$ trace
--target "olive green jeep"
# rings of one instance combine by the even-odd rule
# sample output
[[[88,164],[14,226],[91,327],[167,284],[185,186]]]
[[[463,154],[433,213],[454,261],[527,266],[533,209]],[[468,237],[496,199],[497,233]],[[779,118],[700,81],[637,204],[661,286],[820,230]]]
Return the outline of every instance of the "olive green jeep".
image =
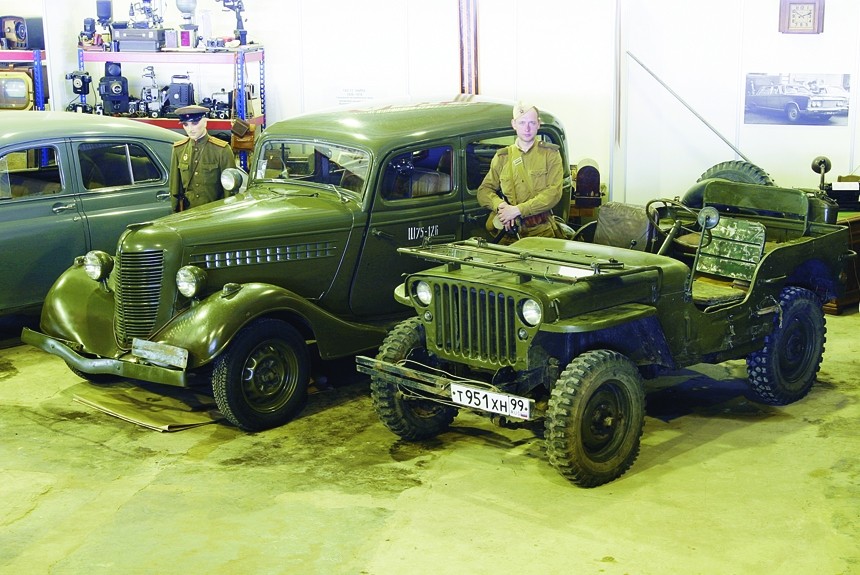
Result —
[[[60,357],[79,375],[94,382],[119,377],[178,386],[211,385],[219,409],[230,422],[249,431],[279,426],[298,412],[306,399],[312,352],[327,360],[379,347],[390,327],[411,313],[389,296],[403,275],[431,265],[399,254],[396,249],[429,241],[448,242],[484,234],[488,211],[477,204],[476,192],[497,149],[514,142],[510,104],[459,95],[449,101],[393,104],[304,115],[270,125],[257,141],[247,189],[241,188],[245,175],[231,169],[221,178],[228,190],[241,190],[232,197],[153,221],[128,226],[113,255],[98,250],[82,256],[56,281],[42,308],[40,331],[24,330],[22,340]],[[539,139],[560,145],[564,167],[564,196],[557,213],[567,214],[570,186],[565,134],[561,124],[550,113],[543,113]]]
[[[449,426],[460,409],[470,409],[505,425],[542,426],[549,461],[565,478],[582,487],[598,486],[623,475],[637,457],[644,423],[646,380],[687,366],[746,358],[751,396],[764,403],[784,406],[807,395],[822,361],[825,327],[822,304],[840,292],[844,259],[857,255],[847,249],[848,229],[820,218],[820,195],[813,191],[775,187],[771,181],[755,184],[721,178],[703,178],[681,200],[657,199],[643,207],[611,202],[601,206],[592,242],[527,237],[509,246],[496,246],[479,239],[401,249],[405,253],[437,263],[437,267],[408,275],[395,292],[396,300],[415,309],[415,315],[390,331],[376,358],[358,356],[357,369],[370,375],[373,406],[384,425],[407,441],[434,437]]]

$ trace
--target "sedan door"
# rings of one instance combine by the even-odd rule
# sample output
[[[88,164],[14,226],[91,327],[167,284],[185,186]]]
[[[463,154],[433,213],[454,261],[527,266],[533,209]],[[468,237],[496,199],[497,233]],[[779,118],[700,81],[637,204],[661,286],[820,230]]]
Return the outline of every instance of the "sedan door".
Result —
[[[80,196],[81,210],[86,219],[90,242],[90,249],[98,249],[113,254],[116,249],[117,241],[128,224],[153,220],[172,212],[166,167],[158,156],[169,158],[171,142],[161,142],[125,140],[126,141],[73,142],[74,158],[79,184],[83,191]],[[155,146],[167,147],[163,150],[154,150]]]
[[[51,285],[72,263],[75,257],[84,253],[87,248],[87,236],[84,218],[79,212],[76,197],[77,188],[69,173],[70,164],[67,145],[63,143],[41,143],[37,145],[11,147],[0,150],[0,235],[3,247],[0,257],[0,314],[4,314],[36,308],[40,306]]]

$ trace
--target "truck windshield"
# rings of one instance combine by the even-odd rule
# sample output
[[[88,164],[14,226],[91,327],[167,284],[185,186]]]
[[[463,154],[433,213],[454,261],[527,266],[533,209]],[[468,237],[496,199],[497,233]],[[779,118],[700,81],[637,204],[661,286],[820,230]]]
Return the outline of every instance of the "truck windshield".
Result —
[[[362,150],[324,142],[314,142],[281,140],[267,142],[260,150],[254,172],[254,179],[272,181],[299,180],[327,185],[334,185],[363,195],[370,165],[370,154]]]

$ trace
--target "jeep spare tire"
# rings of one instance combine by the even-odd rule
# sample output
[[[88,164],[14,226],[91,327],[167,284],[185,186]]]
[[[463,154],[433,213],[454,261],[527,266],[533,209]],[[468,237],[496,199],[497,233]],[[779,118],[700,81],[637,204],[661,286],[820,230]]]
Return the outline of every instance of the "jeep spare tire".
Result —
[[[773,186],[774,184],[769,175],[762,169],[756,165],[745,161],[735,160],[737,161],[730,161],[722,162],[713,166],[704,172],[700,177],[698,181],[706,179],[718,178],[737,182]]]
[[[722,162],[711,167],[700,176],[697,182],[709,179],[722,179],[736,182],[769,186],[775,185],[768,173],[756,165],[745,161],[735,160]],[[697,209],[702,207],[702,199],[703,187],[694,185],[682,198],[681,202],[686,206]]]

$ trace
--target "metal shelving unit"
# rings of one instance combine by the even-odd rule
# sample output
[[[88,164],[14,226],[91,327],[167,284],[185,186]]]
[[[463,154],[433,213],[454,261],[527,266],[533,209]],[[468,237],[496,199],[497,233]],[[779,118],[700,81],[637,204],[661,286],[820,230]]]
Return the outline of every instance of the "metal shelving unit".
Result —
[[[19,64],[33,64],[34,102],[34,109],[44,111],[46,100],[43,87],[43,64],[47,58],[44,50],[37,49],[35,50],[0,50],[0,62]]]
[[[249,119],[245,99],[237,96],[236,117],[264,128],[266,123],[265,56],[263,47],[256,47],[252,49],[217,52],[173,51],[143,52],[110,52],[78,49],[78,66],[80,71],[85,71],[85,63],[102,63],[106,62],[133,63],[144,65],[151,65],[155,63],[174,64],[232,65],[235,71],[237,94],[243,94],[247,83],[245,67],[250,63],[257,63],[259,72],[258,94],[260,105],[260,114]],[[171,129],[180,130],[181,126],[176,118],[154,118],[141,117],[133,119]],[[209,119],[209,130],[230,130],[232,125],[231,120]],[[85,95],[80,99],[85,102]]]

